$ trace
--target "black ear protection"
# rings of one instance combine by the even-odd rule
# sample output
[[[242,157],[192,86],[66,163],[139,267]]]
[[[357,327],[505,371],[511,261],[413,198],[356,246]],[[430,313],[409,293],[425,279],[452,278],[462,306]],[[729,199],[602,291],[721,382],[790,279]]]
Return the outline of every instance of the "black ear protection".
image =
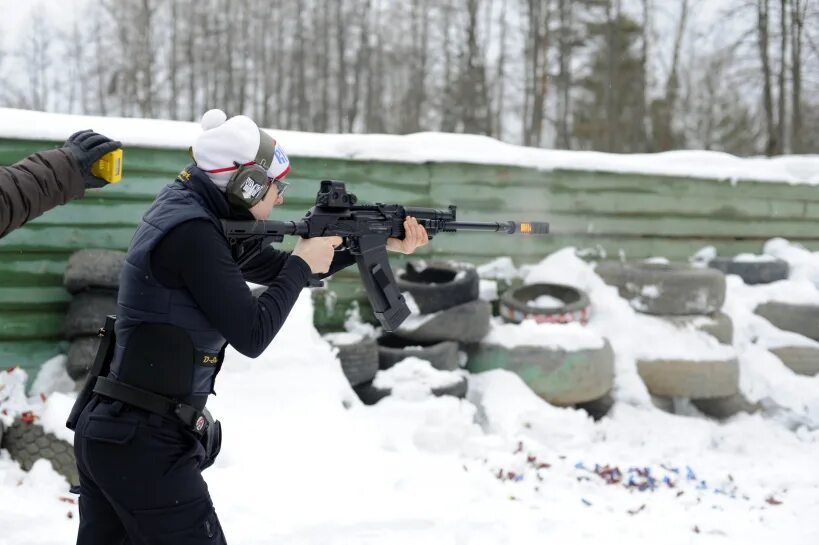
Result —
[[[225,192],[230,204],[239,208],[248,209],[260,202],[266,195],[271,185],[268,180],[267,171],[273,160],[276,142],[270,135],[259,129],[260,139],[259,148],[253,162],[244,165],[236,164],[237,169],[230,178],[227,184]]]

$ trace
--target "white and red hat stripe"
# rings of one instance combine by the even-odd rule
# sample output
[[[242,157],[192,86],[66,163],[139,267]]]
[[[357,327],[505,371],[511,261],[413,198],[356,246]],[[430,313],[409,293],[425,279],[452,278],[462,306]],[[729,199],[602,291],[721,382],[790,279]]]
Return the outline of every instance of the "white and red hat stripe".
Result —
[[[235,164],[253,164],[259,147],[260,138],[258,126],[248,117],[240,115],[228,119],[223,111],[216,109],[207,111],[202,117],[201,124],[204,132],[197,138],[191,150],[197,165],[206,172],[215,185],[224,191],[233,171],[237,168]],[[272,163],[266,172],[271,179],[282,179],[290,172],[290,161],[281,146],[277,142]]]

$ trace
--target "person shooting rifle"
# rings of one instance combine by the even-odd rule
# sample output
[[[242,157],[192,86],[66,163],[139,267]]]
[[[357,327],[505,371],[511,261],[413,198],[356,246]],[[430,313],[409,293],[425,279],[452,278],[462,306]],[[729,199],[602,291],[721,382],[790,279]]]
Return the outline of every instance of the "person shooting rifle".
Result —
[[[202,117],[203,132],[190,149],[195,163],[182,171],[175,181],[162,190],[144,216],[130,244],[120,279],[117,315],[109,318],[97,357],[66,425],[75,431],[75,451],[80,477],[80,506],[79,545],[108,545],[114,543],[226,543],[201,471],[213,463],[221,447],[221,426],[206,410],[228,343],[245,356],[257,358],[277,335],[304,287],[357,261],[350,249],[339,249],[343,237],[332,235],[299,239],[292,253],[266,247],[237,264],[221,221],[265,221],[274,207],[283,204],[290,164],[282,146],[245,115],[229,118],[220,110],[211,110]],[[405,217],[402,223],[402,238],[388,237],[385,248],[407,254],[428,243],[426,231],[413,217]],[[269,286],[255,299],[245,281]]]

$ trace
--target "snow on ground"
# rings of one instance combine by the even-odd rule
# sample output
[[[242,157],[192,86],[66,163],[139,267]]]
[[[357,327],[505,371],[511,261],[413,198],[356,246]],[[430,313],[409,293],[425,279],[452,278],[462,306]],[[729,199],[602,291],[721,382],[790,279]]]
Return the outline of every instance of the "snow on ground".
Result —
[[[538,544],[542,543],[707,544],[813,544],[819,542],[819,521],[810,514],[819,509],[819,474],[814,470],[819,456],[819,378],[795,375],[765,349],[759,339],[781,339],[782,333],[751,313],[761,291],[787,295],[788,289],[746,286],[731,276],[725,310],[734,319],[737,332],[733,351],[740,360],[743,392],[755,399],[771,399],[798,417],[787,420],[743,413],[722,424],[699,416],[670,415],[653,407],[634,367],[637,357],[689,355],[704,357],[726,348],[711,346],[705,334],[665,327],[652,317],[639,315],[594,273],[594,269],[567,248],[526,269],[524,282],[554,281],[587,289],[593,304],[588,332],[609,338],[616,354],[615,404],[609,416],[595,423],[582,411],[550,406],[532,393],[516,375],[501,370],[470,376],[468,400],[418,394],[387,398],[369,408],[359,402],[344,378],[331,346],[313,329],[311,298],[304,292],[281,332],[263,355],[253,361],[230,349],[209,407],[224,423],[225,441],[220,459],[204,473],[229,542],[247,544]],[[0,544],[73,544],[78,510],[65,482],[43,461],[26,474],[2,450],[0,460]],[[17,389],[9,395],[21,409],[28,402]],[[68,395],[52,394],[56,413]],[[798,279],[785,281],[795,289],[808,290]],[[413,362],[401,373],[422,373]],[[351,320],[349,329],[372,334]],[[52,368],[50,383],[60,384]]]
[[[520,324],[504,323],[495,317],[492,322],[490,330],[482,342],[512,348],[519,346],[539,346],[572,351],[603,348],[604,340],[599,334],[577,323],[562,324],[544,323],[538,323],[532,320],[526,320]]]
[[[486,136],[427,132],[405,135],[361,134],[323,134],[269,129],[291,156],[395,161],[415,163],[434,162],[461,162],[520,166],[550,170],[554,169],[587,170],[695,177],[733,181],[752,180],[819,185],[819,155],[787,156],[772,158],[740,158],[726,153],[709,151],[675,151],[653,154],[609,154],[600,152],[549,150],[507,144]],[[0,108],[0,138],[18,138],[38,140],[63,140],[75,131],[90,128],[122,141],[126,146],[148,146],[187,150],[201,131],[198,123],[161,120],[82,116]]]
[[[819,252],[812,252],[797,244],[792,244],[781,238],[776,238],[768,241],[764,246],[763,253],[770,256],[781,259],[788,262],[790,269],[789,280],[805,280],[811,282],[819,288]]]
[[[386,370],[378,371],[373,381],[373,387],[385,389],[390,389],[393,395],[403,398],[410,398],[427,397],[432,389],[439,388],[445,388],[456,384],[462,380],[460,375],[451,371],[444,371],[433,368],[430,362],[414,357],[407,357]]]

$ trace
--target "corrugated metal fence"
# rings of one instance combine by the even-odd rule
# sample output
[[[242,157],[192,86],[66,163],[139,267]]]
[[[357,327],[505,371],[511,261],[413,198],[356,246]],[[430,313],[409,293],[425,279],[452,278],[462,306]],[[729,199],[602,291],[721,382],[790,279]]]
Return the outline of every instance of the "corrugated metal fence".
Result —
[[[299,218],[312,204],[321,179],[344,180],[361,201],[398,202],[413,206],[445,207],[456,203],[460,219],[480,221],[501,220],[549,220],[554,236],[526,238],[484,234],[441,235],[419,256],[437,256],[480,263],[507,254],[518,264],[537,261],[550,252],[568,245],[593,249],[610,257],[624,254],[631,258],[659,256],[683,260],[703,245],[714,244],[722,254],[759,251],[764,241],[777,235],[818,248],[819,191],[809,186],[754,182],[731,183],[700,179],[568,170],[541,171],[533,168],[455,163],[408,163],[291,157],[294,169],[288,179],[293,183],[284,206],[275,210],[274,218]],[[171,180],[190,161],[185,151],[127,147],[125,158],[125,178],[121,184],[91,193],[84,199],[58,208],[0,240],[0,365],[31,368],[66,348],[61,342],[64,314],[70,295],[62,288],[62,273],[70,253],[83,248],[126,249],[137,223],[159,189]],[[9,165],[35,151],[60,144],[53,142],[0,139],[0,165]],[[329,285],[342,303],[363,297],[354,268],[337,275]]]

